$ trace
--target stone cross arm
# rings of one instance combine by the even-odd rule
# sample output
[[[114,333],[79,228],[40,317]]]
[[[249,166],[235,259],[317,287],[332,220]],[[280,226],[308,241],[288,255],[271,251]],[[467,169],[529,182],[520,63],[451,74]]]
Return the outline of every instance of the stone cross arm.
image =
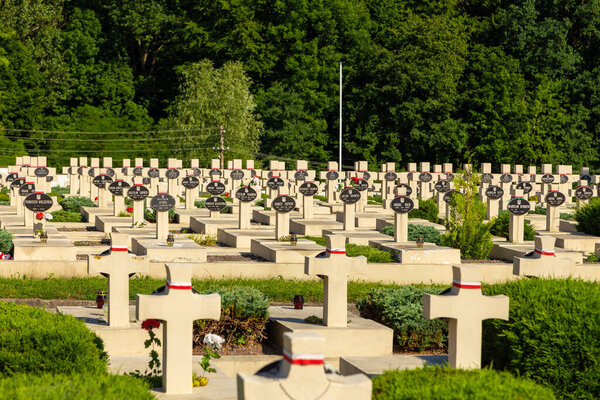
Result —
[[[439,295],[426,295],[424,298],[424,315],[426,319],[445,318],[458,319],[463,317],[470,319],[480,320],[495,318],[508,320],[509,312],[509,299],[506,295],[486,296],[480,295],[476,297],[471,296]]]
[[[175,293],[171,288],[162,294],[154,295],[137,295],[136,310],[137,320],[142,321],[150,318],[169,322],[170,319],[185,319],[192,321],[203,319],[217,320],[220,318],[221,300],[219,294],[202,295],[196,294],[192,294],[190,290],[180,293]]]
[[[125,254],[126,257],[118,260],[110,256],[90,256],[88,259],[88,274],[97,274],[104,273],[110,275],[115,274],[120,272],[128,275],[137,272],[143,272],[148,273],[149,269],[149,261],[146,257],[130,256]]]
[[[357,274],[366,274],[366,257],[362,256],[354,257],[347,257],[345,247],[345,237],[339,236],[331,235],[327,237],[327,247],[324,254],[314,257],[305,257],[305,274],[312,275],[326,276],[330,278],[340,277],[342,276],[346,277],[352,273]]]

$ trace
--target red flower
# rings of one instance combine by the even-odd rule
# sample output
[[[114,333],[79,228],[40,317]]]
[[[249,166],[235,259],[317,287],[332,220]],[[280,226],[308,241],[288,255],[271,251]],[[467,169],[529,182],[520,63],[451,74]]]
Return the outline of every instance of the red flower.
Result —
[[[98,199],[98,197],[95,197],[95,201],[99,200]]]
[[[142,328],[146,330],[151,330],[155,328],[159,328],[160,326],[160,322],[154,319],[148,319],[142,322]]]
[[[358,182],[358,178],[356,177],[354,177],[351,178],[355,183]]]
[[[230,195],[230,192],[228,192],[224,195],[227,197],[231,196]]]
[[[132,208],[131,206],[126,209],[126,210],[128,213],[132,213],[133,211],[133,206]]]
[[[44,219],[44,213],[42,212],[38,212],[35,217],[37,220],[41,220]]]

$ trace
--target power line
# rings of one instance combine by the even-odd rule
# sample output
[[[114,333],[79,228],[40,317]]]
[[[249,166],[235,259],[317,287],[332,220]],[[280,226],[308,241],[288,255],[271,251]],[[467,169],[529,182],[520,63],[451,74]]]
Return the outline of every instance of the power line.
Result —
[[[68,131],[46,130],[21,129],[11,128],[1,128],[0,131],[7,131],[16,132],[31,133],[54,134],[54,133],[63,134],[108,134],[112,135],[123,134],[137,134],[160,133],[192,132],[197,131],[213,130],[218,131],[220,127],[217,126],[213,127],[196,128],[184,129],[160,130],[134,131],[110,131],[106,132],[90,131]]]
[[[13,139],[17,139],[29,141],[53,141],[76,142],[128,142],[135,141],[133,142],[146,141],[171,140],[189,139],[191,136],[182,136],[162,138],[137,138],[115,139],[76,139],[54,138],[30,137],[22,138],[18,136],[3,136],[6,138]]]

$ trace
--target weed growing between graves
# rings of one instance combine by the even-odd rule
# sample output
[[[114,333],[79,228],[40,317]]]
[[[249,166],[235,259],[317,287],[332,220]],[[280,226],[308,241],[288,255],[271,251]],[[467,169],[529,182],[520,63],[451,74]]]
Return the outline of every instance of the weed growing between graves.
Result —
[[[408,224],[408,241],[416,241],[419,236],[421,236],[425,242],[429,242],[438,245],[441,243],[441,235],[438,230],[433,227],[429,226],[418,225],[412,224]],[[395,225],[393,224],[385,227],[380,232],[393,237],[395,233]]]
[[[326,202],[327,200],[326,196],[319,195],[315,195],[312,197],[316,200],[317,200],[321,201]]]
[[[490,221],[491,226],[490,230],[491,234],[499,237],[503,237],[508,239],[509,235],[509,224],[510,214],[507,210],[503,210],[499,212],[497,217]],[[535,229],[531,223],[527,219],[524,222],[524,240],[534,240],[534,237],[537,233]]]
[[[362,298],[357,301],[356,305],[363,317],[371,319],[386,325],[394,330],[394,340],[403,351],[419,351],[434,350],[439,351],[445,349],[447,340],[447,323],[441,319],[427,320],[423,315],[423,295],[426,293],[439,294],[443,289],[432,287],[401,286],[393,288],[379,288],[371,290]]]
[[[580,208],[575,214],[574,218],[577,222],[577,229],[578,231],[593,235],[600,236],[600,198],[592,198],[588,204]]]
[[[439,223],[439,219],[438,216],[439,212],[439,208],[434,197],[424,201],[419,199],[419,208],[411,210],[408,214],[409,218],[415,218],[424,219],[434,223]]]
[[[585,263],[600,263],[600,259],[593,253],[591,253],[582,261]]]
[[[373,400],[410,400],[414,399],[427,400],[487,400],[492,399],[515,400],[554,400],[555,398],[551,390],[526,379],[515,377],[509,373],[496,371],[488,369],[476,370],[461,370],[444,367],[426,367],[422,369],[386,371],[383,375],[373,377]]]
[[[9,205],[10,203],[10,199],[9,190],[8,186],[4,186],[0,192],[0,205]]]
[[[151,208],[147,208],[144,212],[144,219],[149,222],[154,223],[156,223],[156,212],[155,210]],[[176,213],[174,208],[168,211],[168,217],[169,223],[175,223]]]
[[[72,196],[64,199],[59,202],[64,211],[70,212],[81,213],[81,207],[91,207],[96,205],[89,197]]]
[[[5,230],[0,230],[0,252],[5,253],[7,253],[11,251],[13,247],[12,234],[9,232]]]
[[[197,244],[204,247],[214,247],[218,246],[217,237],[213,235],[203,234],[192,234],[187,236],[188,238],[192,240]]]
[[[82,216],[79,212],[75,212],[62,210],[58,210],[50,213],[53,217],[51,221],[48,221],[53,223],[60,222],[81,222],[82,220]]]
[[[485,287],[486,295],[506,294],[510,299],[510,321],[495,320],[485,320],[483,326],[483,364],[491,364],[496,369],[507,370],[552,388],[557,398],[570,399],[596,399],[600,397],[600,284],[571,279],[557,280],[531,278]]]

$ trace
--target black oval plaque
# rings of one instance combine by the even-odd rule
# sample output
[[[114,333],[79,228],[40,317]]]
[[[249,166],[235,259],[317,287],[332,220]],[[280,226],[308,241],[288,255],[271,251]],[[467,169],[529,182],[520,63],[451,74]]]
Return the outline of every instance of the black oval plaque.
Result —
[[[109,184],[112,182],[112,178],[105,174],[101,174],[95,177],[94,177],[93,181],[92,181],[95,186],[99,188],[105,188],[107,183]]]
[[[531,208],[531,206],[528,200],[521,198],[512,198],[507,204],[507,210],[512,214],[518,216],[527,214]]]
[[[44,212],[51,208],[53,204],[53,200],[49,195],[42,193],[34,193],[27,196],[24,200],[24,206],[31,211],[36,212]]]
[[[326,179],[330,180],[334,180],[338,179],[339,175],[340,174],[336,171],[328,171],[326,174]]]
[[[151,168],[150,170],[149,168],[147,175],[151,178],[158,178],[160,174],[159,169],[157,168]]]
[[[318,191],[318,187],[315,183],[311,182],[305,182],[298,188],[299,192],[305,196],[311,196],[315,195]]]
[[[49,169],[45,167],[39,167],[34,170],[34,175],[37,177],[44,177],[48,175],[49,173]]]
[[[490,186],[486,189],[485,194],[489,199],[496,200],[500,199],[504,194],[504,190],[499,186],[495,185],[491,185],[493,186]]]
[[[179,170],[175,169],[168,169],[165,174],[166,178],[169,179],[176,179],[178,178],[180,174]]]
[[[197,177],[201,175],[201,169],[197,168],[194,168],[193,170],[193,174],[196,178]]]
[[[401,188],[404,188],[406,191],[405,195],[408,196],[410,196],[411,195],[413,191],[411,187],[407,184],[406,183],[402,183],[398,185],[397,186],[397,190]]]
[[[116,181],[111,183],[108,187],[108,189],[113,195],[118,196],[123,196],[123,192],[124,190],[129,188],[130,187],[129,183],[126,182],[122,180],[118,180]]]
[[[25,183],[25,179],[23,178],[18,178],[14,180],[13,180],[10,185],[10,188],[18,188]]]
[[[158,194],[151,199],[150,206],[153,209],[158,212],[167,212],[176,206],[176,202],[174,197],[165,193],[161,193],[163,194]]]
[[[235,180],[239,180],[243,179],[244,175],[244,173],[242,170],[238,169],[235,169],[231,171],[230,175],[231,179]]]
[[[127,167],[123,167],[122,169],[121,167],[121,173],[125,175],[128,175],[129,169]]]
[[[492,174],[486,173],[481,175],[481,182],[484,183],[491,183],[493,179],[494,178]]]
[[[257,193],[253,188],[247,187],[242,187],[236,191],[235,195],[238,200],[242,202],[250,202],[256,199],[257,195]]]
[[[531,183],[523,181],[524,182],[520,182],[516,185],[516,189],[517,189],[523,190],[523,193],[526,194],[530,193],[533,189],[533,187],[531,184]]]
[[[369,188],[369,184],[366,180],[362,179],[360,179],[356,181],[353,186],[358,190],[360,191],[364,191],[368,189]]]
[[[541,181],[546,184],[549,184],[554,182],[555,178],[553,175],[549,174],[546,174],[542,176]]]
[[[387,181],[394,181],[398,178],[396,173],[394,172],[388,172],[384,175],[384,179]]]
[[[569,180],[569,179],[568,175],[564,174],[560,174],[560,183],[563,184],[568,182]]]
[[[500,181],[503,183],[508,183],[512,182],[513,178],[514,177],[510,174],[502,174],[500,177]]]
[[[304,170],[299,170],[295,172],[294,177],[296,180],[300,181],[304,181],[308,176],[308,172]]]
[[[47,176],[45,177],[46,181],[47,182],[51,182],[55,179],[54,178],[53,176]]]
[[[580,178],[580,180],[584,180],[588,182],[588,183],[592,181],[592,177],[589,175],[581,175]]]
[[[342,190],[340,194],[340,199],[343,203],[348,204],[353,204],[359,201],[361,197],[361,192],[354,188],[347,188],[343,190]]]
[[[446,177],[447,177],[446,179],[450,182],[452,182],[454,179],[454,174],[452,173],[446,173]]]
[[[221,170],[217,169],[212,169],[209,171],[209,175],[212,176],[221,176]]]
[[[106,175],[108,175],[110,177],[114,177],[115,173],[114,169],[112,168],[106,168]]]
[[[143,200],[147,197],[149,196],[149,189],[144,186],[140,185],[135,185],[131,187],[130,187],[127,192],[127,197],[135,201],[139,201]]]
[[[575,197],[580,200],[587,200],[593,196],[593,191],[590,187],[586,186],[581,186],[576,189],[575,193]]]
[[[419,181],[424,182],[430,182],[433,178],[431,174],[427,172],[424,172],[419,175]]]
[[[219,212],[225,208],[227,204],[226,200],[220,197],[214,196],[207,198],[205,202],[205,206],[208,210],[213,211],[217,211]]]
[[[88,176],[93,177],[94,177],[96,173],[95,168],[89,168],[88,171]]]
[[[274,210],[280,213],[288,213],[294,209],[296,204],[295,205],[295,200],[291,197],[283,195],[279,195],[272,201],[271,205]]]
[[[6,182],[12,182],[18,178],[18,174],[16,173],[9,173],[6,178]]]
[[[437,182],[436,181],[435,188],[436,190],[441,193],[444,193],[450,190],[450,182],[446,180],[441,180]]]
[[[390,202],[390,206],[394,212],[398,213],[403,214],[410,212],[414,207],[414,201],[410,198],[406,196],[397,196]]]
[[[199,179],[193,176],[186,176],[186,177],[182,179],[181,183],[184,187],[189,189],[193,189],[199,186]]]
[[[444,194],[443,199],[443,200],[446,204],[451,205],[452,200],[454,196],[456,196],[458,192],[454,189],[451,189]]]
[[[546,204],[549,206],[555,207],[560,206],[566,201],[566,198],[564,194],[558,191],[551,191],[546,195],[545,200]]]
[[[142,176],[143,172],[143,168],[141,167],[135,167],[133,170],[133,175],[136,176]]]
[[[79,175],[83,175],[84,174],[83,169],[85,167],[78,167],[77,172]]]
[[[207,192],[212,195],[219,195],[225,192],[226,188],[224,184],[218,181],[213,181],[209,183],[208,183],[206,187]]]
[[[361,178],[368,181],[369,180],[371,176],[369,172],[367,171],[363,171],[363,178]]]
[[[151,181],[152,180],[148,177],[143,177],[142,180],[142,184],[145,185],[150,185]]]
[[[31,183],[25,183],[19,187],[19,191],[18,192],[20,196],[24,196],[25,197],[30,195],[34,193],[35,191],[35,184]]]
[[[271,177],[267,182],[267,187],[273,190],[277,189],[284,186],[284,182],[281,178],[277,177]]]

